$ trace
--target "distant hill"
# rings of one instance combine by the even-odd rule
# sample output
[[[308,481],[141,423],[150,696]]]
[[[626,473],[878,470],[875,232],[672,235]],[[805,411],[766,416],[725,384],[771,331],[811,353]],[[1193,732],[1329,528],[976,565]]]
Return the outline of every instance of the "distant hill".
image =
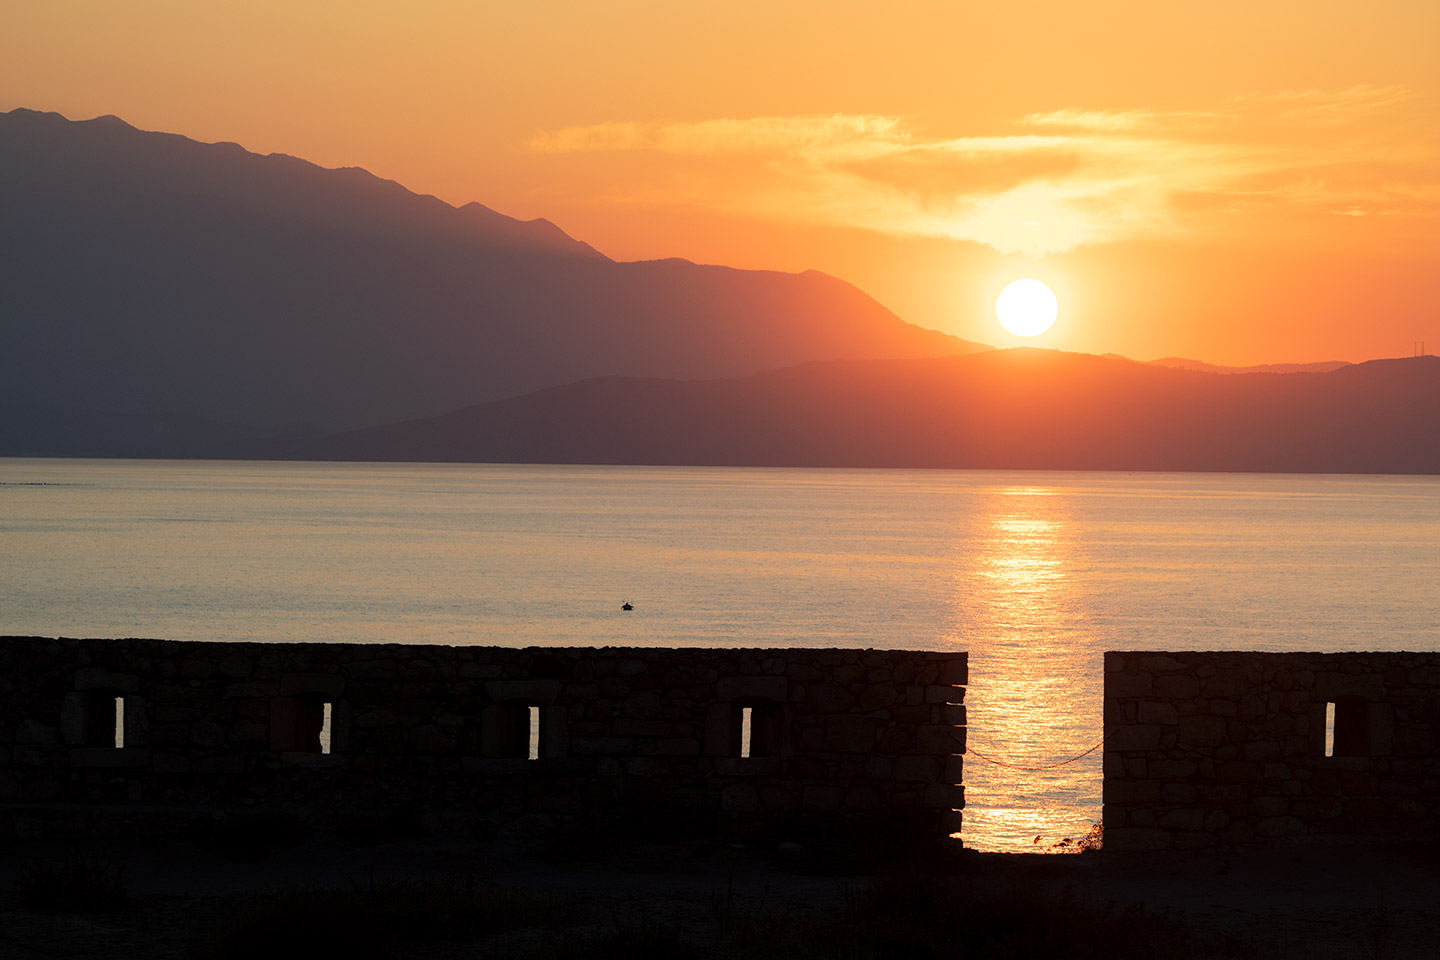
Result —
[[[315,459],[642,464],[1379,473],[1440,473],[1440,357],[1367,362],[1324,373],[1224,375],[1167,368],[1125,360],[1028,348],[935,359],[812,363],[738,379],[693,381],[621,378],[595,379],[427,419],[325,438],[268,451],[277,455]]]
[[[1166,357],[1149,362],[1155,365],[1197,371],[1226,374],[1259,373],[1326,373],[1351,364],[1346,361],[1328,361],[1305,363],[1292,363],[1266,364],[1242,367],[1223,366],[1196,360],[1174,357]]]
[[[616,263],[544,220],[521,222],[474,203],[456,208],[355,168],[328,170],[289,156],[251,154],[233,143],[205,144],[172,134],[141,132],[113,116],[73,123],[58,114],[16,110],[0,115],[0,415],[0,453],[203,454],[238,437],[345,429],[427,415],[603,374],[724,378],[815,359],[918,357],[955,354],[986,348],[905,323],[857,288],[826,275],[743,271],[681,260]]]

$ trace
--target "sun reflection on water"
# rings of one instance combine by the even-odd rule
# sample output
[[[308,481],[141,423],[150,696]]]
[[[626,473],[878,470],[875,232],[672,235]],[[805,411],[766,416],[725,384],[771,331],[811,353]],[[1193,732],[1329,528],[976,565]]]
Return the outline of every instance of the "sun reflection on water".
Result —
[[[967,805],[963,835],[968,847],[997,850],[1033,850],[1083,835],[1091,822],[1079,810],[1098,820],[1100,799],[1100,753],[1067,764],[1047,767],[1080,754],[1098,739],[1101,672],[1073,639],[1085,631],[1089,612],[1075,570],[1081,562],[1066,501],[1042,486],[998,486],[984,492],[970,535],[957,537],[955,584],[957,622],[969,625],[952,639],[971,654],[970,684],[967,693],[970,753],[965,765]],[[1095,718],[1095,730],[1075,728],[1076,713]]]

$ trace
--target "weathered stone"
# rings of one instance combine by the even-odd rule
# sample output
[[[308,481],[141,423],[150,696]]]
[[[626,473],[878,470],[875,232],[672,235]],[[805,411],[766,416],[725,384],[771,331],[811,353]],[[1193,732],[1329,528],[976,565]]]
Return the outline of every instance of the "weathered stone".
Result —
[[[422,724],[412,729],[409,734],[409,748],[417,753],[434,755],[452,753],[458,748],[457,740],[443,732],[436,726],[432,724]]]
[[[755,811],[758,807],[758,799],[755,787],[747,783],[730,784],[721,791],[721,806],[722,810],[733,812],[742,811]]]
[[[875,740],[875,726],[872,721],[864,717],[845,715],[828,717],[825,726],[827,746],[833,750],[852,753],[867,753],[873,748]]]
[[[964,754],[966,745],[966,728],[938,725],[922,725],[916,732],[915,753],[931,756],[947,756],[953,754]]]
[[[1155,677],[1154,686],[1154,695],[1160,698],[1172,700],[1191,699],[1199,695],[1200,690],[1199,683],[1195,678],[1182,674]]]
[[[940,762],[935,759],[928,757],[908,756],[897,758],[894,763],[894,776],[895,780],[910,781],[934,782],[939,779],[941,768]]]
[[[1226,718],[1198,715],[1180,718],[1178,724],[1177,735],[1178,743],[1195,746],[1217,746],[1225,741],[1227,729]]]
[[[1139,703],[1138,714],[1138,721],[1143,724],[1176,724],[1180,717],[1174,704],[1153,701],[1143,701]]]

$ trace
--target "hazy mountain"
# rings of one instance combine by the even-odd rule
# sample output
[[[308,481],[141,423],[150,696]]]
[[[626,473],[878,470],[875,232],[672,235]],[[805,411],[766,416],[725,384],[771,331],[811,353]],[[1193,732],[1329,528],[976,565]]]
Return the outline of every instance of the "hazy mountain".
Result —
[[[593,463],[1301,472],[1440,473],[1440,357],[1374,361],[1323,373],[1223,375],[1174,369],[1097,356],[1019,349],[937,359],[812,363],[739,379],[696,381],[612,378],[590,380],[428,419],[321,439],[275,452],[295,457],[364,460],[560,462]]]
[[[936,356],[985,348],[908,324],[850,284],[825,275],[742,271],[678,260],[615,263],[544,220],[520,222],[473,203],[459,209],[354,168],[329,170],[295,158],[134,129],[114,116],[74,123],[57,114],[16,110],[0,116],[0,414],[0,452],[129,452],[129,435],[161,439],[158,449],[180,454],[203,452],[210,441],[283,430],[344,429],[436,413],[602,374],[723,378],[814,359]]]
[[[1249,373],[1325,373],[1350,365],[1348,361],[1324,361],[1320,362],[1265,364],[1242,367],[1218,365],[1196,360],[1176,357],[1166,357],[1149,362],[1155,365],[1197,371],[1226,374]]]

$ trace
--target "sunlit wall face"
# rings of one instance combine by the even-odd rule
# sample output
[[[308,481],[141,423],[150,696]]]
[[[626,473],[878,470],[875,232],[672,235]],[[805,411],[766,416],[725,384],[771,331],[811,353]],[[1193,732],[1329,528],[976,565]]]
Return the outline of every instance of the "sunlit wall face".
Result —
[[[1100,714],[1102,676],[1089,645],[1074,642],[1075,633],[1085,631],[1088,609],[1076,567],[1078,562],[1071,502],[1043,486],[996,486],[982,493],[973,536],[963,538],[955,559],[955,607],[968,631],[955,642],[970,649],[970,684],[967,694],[970,751],[965,766],[967,797],[964,836],[968,846],[989,849],[1058,849],[1066,837],[1076,843],[1091,823],[1076,819],[1076,809],[1097,809],[1100,802],[1100,752],[1063,764],[1094,745],[1077,740],[1076,714]]]

